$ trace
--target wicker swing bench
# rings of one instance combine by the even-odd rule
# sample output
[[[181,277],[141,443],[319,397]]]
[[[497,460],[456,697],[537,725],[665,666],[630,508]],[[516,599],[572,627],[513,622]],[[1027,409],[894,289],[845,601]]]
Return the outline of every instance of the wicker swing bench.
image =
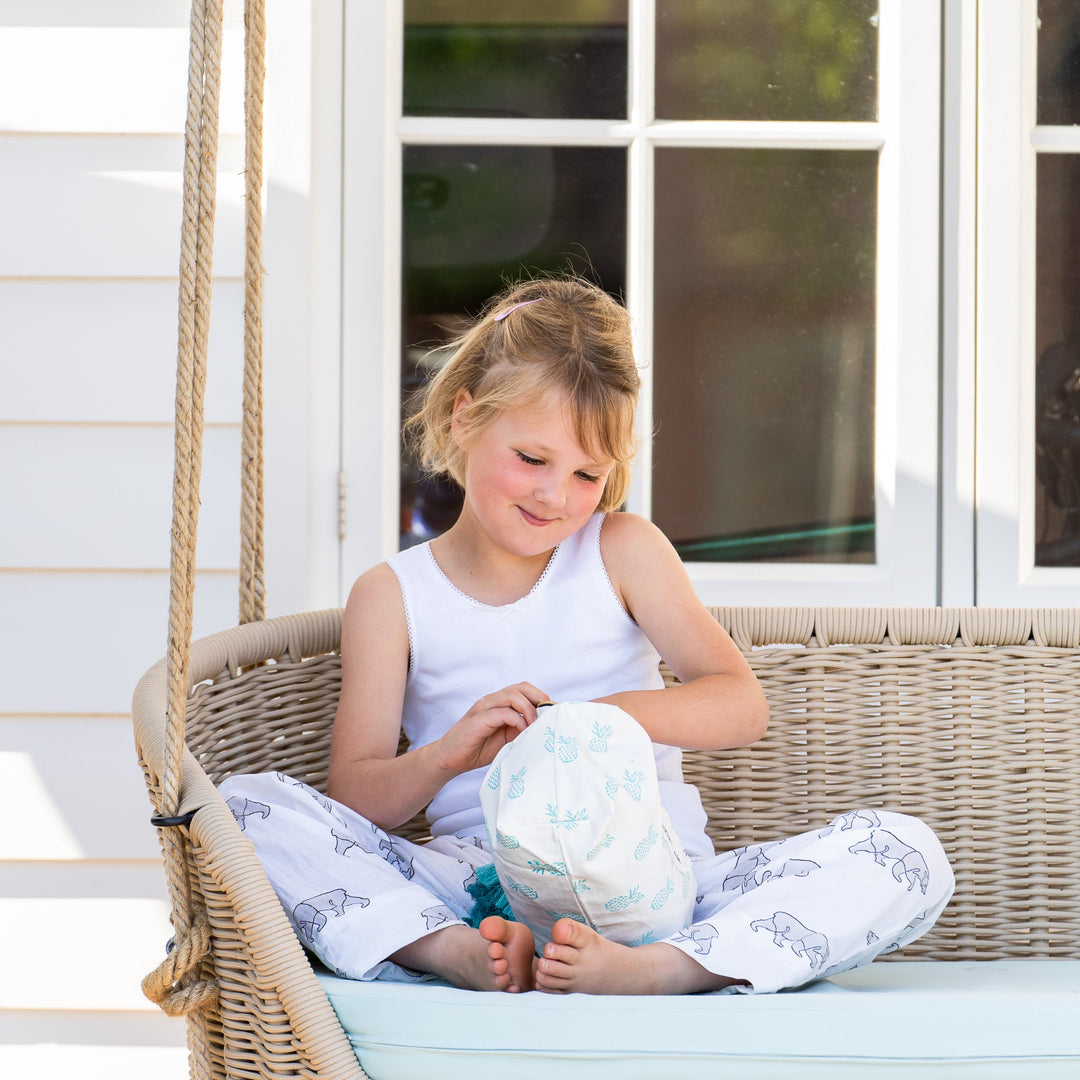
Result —
[[[313,971],[252,851],[214,785],[235,772],[278,770],[323,787],[339,676],[339,610],[253,622],[194,643],[180,812],[197,811],[186,828],[191,852],[189,883],[195,905],[207,912],[212,950],[202,962],[202,977],[218,985],[218,1004],[194,1014],[216,1076],[406,1077],[475,1075],[478,1068],[510,1064],[518,1077],[578,1061],[588,1077],[639,1075],[662,1054],[664,1076],[719,1076],[726,1062],[741,1076],[798,1076],[908,1062],[932,1076],[967,1061],[970,1076],[1062,1076],[1080,1068],[1080,784],[1080,611],[955,609],[717,609],[714,614],[745,650],[771,701],[771,727],[762,742],[737,751],[687,753],[687,777],[701,788],[718,848],[752,844],[810,828],[856,807],[900,809],[922,815],[940,835],[956,870],[957,893],[934,929],[900,954],[797,993],[748,998],[713,994],[673,999],[512,997],[421,985],[352,983]],[[164,752],[165,665],[162,661],[140,681],[134,704],[137,745],[157,805]]]
[[[168,653],[137,685],[133,705],[135,739],[163,848],[175,937],[168,955],[142,985],[168,1014],[187,1017],[192,1078],[360,1078],[475,1077],[481,1069],[508,1069],[515,1080],[548,1074],[552,1066],[590,1077],[829,1077],[919,1066],[921,1076],[1060,1077],[1080,1070],[1080,610],[731,608],[713,612],[750,659],[770,702],[768,736],[748,749],[687,754],[686,775],[701,791],[717,847],[748,846],[812,828],[857,808],[886,808],[920,815],[939,833],[957,874],[956,896],[932,930],[901,953],[794,993],[756,996],[714,994],[663,998],[480,994],[437,985],[350,982],[317,970],[300,944],[247,839],[215,786],[231,774],[278,770],[324,789],[340,675],[340,610],[264,619],[262,516],[261,300],[261,128],[265,0],[246,0],[247,231],[239,626],[192,643],[191,631],[213,232],[222,0],[193,0],[181,248],[177,408]],[[406,830],[413,840],[424,836],[422,818]]]

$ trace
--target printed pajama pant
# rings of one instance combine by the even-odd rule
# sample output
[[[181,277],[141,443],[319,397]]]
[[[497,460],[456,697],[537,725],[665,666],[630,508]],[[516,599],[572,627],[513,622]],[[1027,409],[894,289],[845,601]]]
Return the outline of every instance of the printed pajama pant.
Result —
[[[710,971],[751,983],[735,992],[769,992],[798,987],[810,981],[863,965],[916,939],[933,925],[951,896],[955,879],[938,839],[924,823],[907,815],[868,809],[849,812],[825,826],[789,838],[693,860],[698,894],[692,924],[667,940]],[[283,773],[231,777],[220,789],[244,833],[251,841],[298,937],[329,969],[351,979],[426,979],[386,959],[398,949],[442,927],[464,921],[474,902],[467,889],[478,867],[492,862],[486,837],[441,837],[421,846],[389,834],[351,810]]]

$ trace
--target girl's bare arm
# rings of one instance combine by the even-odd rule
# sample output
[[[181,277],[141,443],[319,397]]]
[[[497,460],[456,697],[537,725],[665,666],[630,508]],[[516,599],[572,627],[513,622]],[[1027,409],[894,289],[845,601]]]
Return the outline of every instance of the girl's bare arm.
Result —
[[[409,819],[427,804],[444,782],[430,753],[418,752],[408,760],[397,757],[405,682],[409,664],[409,638],[403,603],[395,574],[385,563],[365,573],[354,585],[346,607],[341,642],[342,664],[341,690],[332,735],[327,793],[384,828],[393,828]]]
[[[682,683],[666,690],[624,692],[601,699],[626,709],[645,728],[654,742],[694,749],[733,748],[758,740],[768,725],[768,706],[762,689],[740,650],[699,600],[678,555],[661,531],[645,519],[629,514],[609,514],[601,535],[601,549],[612,583],[628,611]]]
[[[546,695],[529,683],[514,684],[479,699],[441,739],[398,756],[403,701],[409,662],[409,636],[398,579],[388,565],[380,564],[362,576],[352,589],[346,609],[341,641],[342,663],[341,691],[332,736],[327,794],[390,831],[420,812],[453,776],[489,764],[500,748],[535,719],[537,705]]]

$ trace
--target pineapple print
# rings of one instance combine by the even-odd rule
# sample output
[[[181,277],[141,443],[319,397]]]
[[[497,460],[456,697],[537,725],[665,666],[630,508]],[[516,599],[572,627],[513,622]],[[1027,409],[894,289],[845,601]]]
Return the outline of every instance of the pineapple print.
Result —
[[[651,906],[654,911],[660,910],[666,903],[674,890],[674,885],[671,878],[667,877],[665,886],[659,890],[652,900]]]
[[[592,861],[601,854],[603,850],[610,848],[613,843],[615,838],[612,834],[606,834],[603,839],[587,852],[586,857],[587,861]]]
[[[635,846],[634,855],[635,860],[640,861],[645,858],[659,839],[659,835],[655,829],[650,828],[648,834]]]
[[[572,736],[563,736],[559,735],[557,739],[558,743],[557,755],[560,762],[567,764],[571,763],[577,759],[578,753],[577,739]]]
[[[573,736],[557,735],[552,727],[546,727],[545,732],[544,748],[547,753],[557,754],[559,760],[565,764],[571,763],[577,759],[578,755],[577,739]]]
[[[605,783],[604,788],[606,795],[613,800],[619,789],[619,784],[613,777],[605,777]]]
[[[690,890],[693,879],[692,873],[689,870],[682,873],[682,894],[684,899],[690,895]]]
[[[515,799],[521,797],[525,792],[525,785],[524,778],[527,768],[523,766],[518,772],[512,774],[510,782],[508,786],[508,798]]]
[[[592,926],[583,915],[577,912],[569,912],[547,911],[548,916],[554,921],[565,918],[588,926]]]
[[[588,744],[588,749],[594,753],[603,753],[609,750],[608,740],[613,733],[613,727],[609,725],[601,725],[598,721],[594,723],[592,730],[593,737]]]
[[[508,850],[514,850],[520,847],[520,841],[514,836],[496,829],[496,839],[499,845]]]
[[[605,903],[606,910],[613,912],[618,912],[623,911],[631,906],[640,902],[644,899],[643,894],[638,886],[634,886],[627,894],[615,897]]]
[[[639,770],[633,771],[627,768],[624,772],[623,789],[636,801],[641,801],[643,793],[642,784],[645,780],[645,776],[644,772]]]
[[[571,811],[561,812],[557,805],[549,803],[546,807],[549,821],[556,829],[563,828],[571,831],[583,822],[589,820],[588,811],[584,808],[577,811]]]
[[[571,878],[572,889],[575,895],[580,895],[588,891],[591,891],[591,887],[585,878]]]
[[[486,782],[487,789],[494,791],[498,789],[501,773],[501,766],[496,764],[489,772]]]
[[[558,876],[566,876],[566,864],[561,862],[553,863],[548,863],[541,860],[530,859],[527,864],[534,873],[542,875],[550,874]]]
[[[508,876],[507,881],[510,889],[516,893],[534,901],[538,899],[539,895],[538,891],[529,885],[517,882]]]
[[[651,930],[645,932],[641,937],[626,943],[629,947],[634,948],[646,944],[655,943],[660,940],[656,934]]]

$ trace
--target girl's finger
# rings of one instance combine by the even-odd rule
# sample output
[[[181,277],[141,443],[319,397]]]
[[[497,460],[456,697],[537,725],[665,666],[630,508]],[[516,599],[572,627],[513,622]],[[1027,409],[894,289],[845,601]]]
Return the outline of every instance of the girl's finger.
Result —
[[[503,727],[509,727],[521,732],[528,726],[529,721],[518,709],[511,705],[505,705],[492,708],[486,711],[486,715],[482,719],[483,727],[488,733],[492,733]]]
[[[535,707],[549,700],[549,696],[545,692],[539,689],[535,685],[526,682],[518,685],[519,688]]]
[[[534,717],[530,717],[528,713],[522,709],[511,707],[508,711],[512,718],[510,722],[507,726],[511,726],[515,728],[519,731],[523,731],[531,724]]]
[[[536,720],[538,713],[538,704],[531,699],[531,697],[519,693],[515,695],[513,703],[511,707],[521,714],[525,721],[526,725],[532,724]]]

